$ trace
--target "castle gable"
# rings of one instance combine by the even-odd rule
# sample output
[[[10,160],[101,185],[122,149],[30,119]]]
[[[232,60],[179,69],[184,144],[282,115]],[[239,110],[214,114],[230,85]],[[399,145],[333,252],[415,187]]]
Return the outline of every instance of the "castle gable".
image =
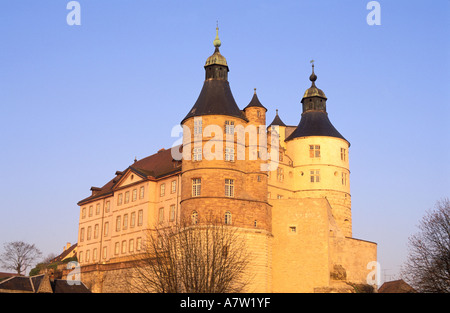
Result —
[[[126,186],[140,182],[141,182],[147,179],[147,175],[141,171],[138,170],[133,168],[134,167],[129,167],[121,176],[114,187],[114,189],[118,189]]]

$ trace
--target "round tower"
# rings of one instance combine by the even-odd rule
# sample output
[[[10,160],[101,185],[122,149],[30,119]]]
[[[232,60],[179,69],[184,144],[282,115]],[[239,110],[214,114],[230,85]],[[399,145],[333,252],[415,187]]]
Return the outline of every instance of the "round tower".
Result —
[[[217,30],[216,38],[214,42],[215,52],[205,61],[205,80],[197,101],[181,123],[183,127],[183,153],[181,182],[181,218],[194,224],[207,221],[212,218],[240,229],[247,239],[249,248],[255,257],[252,267],[254,278],[251,291],[269,292],[271,287],[270,261],[271,219],[271,207],[267,201],[267,172],[261,172],[261,163],[267,162],[258,157],[258,154],[249,143],[251,136],[258,135],[256,126],[265,125],[265,109],[260,103],[255,94],[249,105],[242,112],[238,107],[231,92],[228,77],[229,68],[226,60],[219,50],[221,44]],[[257,133],[251,134],[253,128]]]
[[[294,174],[294,196],[300,198],[309,197],[314,198],[321,197],[327,199],[332,209],[332,213],[340,229],[345,236],[351,237],[352,233],[350,188],[350,177],[348,153],[350,144],[336,129],[329,120],[326,105],[327,99],[324,92],[314,84],[317,79],[313,64],[310,79],[312,83],[310,88],[306,90],[301,101],[303,110],[299,124],[295,130],[286,138],[287,149],[293,158]]]

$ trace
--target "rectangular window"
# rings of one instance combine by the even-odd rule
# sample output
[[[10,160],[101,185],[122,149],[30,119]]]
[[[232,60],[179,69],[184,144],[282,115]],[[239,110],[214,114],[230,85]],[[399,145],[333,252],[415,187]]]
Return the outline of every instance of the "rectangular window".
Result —
[[[164,183],[160,185],[160,197],[163,197],[165,194],[165,185]]]
[[[193,161],[201,161],[202,159],[202,148],[200,147],[198,148],[194,148],[193,151]]]
[[[126,242],[124,239],[122,242],[122,249],[121,253],[124,254],[126,253]]]
[[[193,197],[202,195],[201,194],[201,178],[196,178],[192,179],[192,195]]]
[[[341,175],[342,181],[342,185],[347,185],[347,173],[342,172],[341,174],[343,175]]]
[[[94,229],[94,239],[97,239],[99,234],[99,224],[95,224]]]
[[[116,231],[119,232],[121,227],[121,216],[117,216],[116,219]]]
[[[164,221],[164,209],[162,206],[160,209],[159,207],[159,212],[158,219],[160,224],[162,224]]]
[[[117,205],[121,205],[122,203],[123,195],[121,192],[118,196],[117,203]]]
[[[225,161],[234,161],[234,148],[225,148]]]
[[[130,197],[130,192],[128,191],[126,192],[125,193],[125,198],[124,203],[126,203],[124,204],[129,203]]]
[[[109,230],[109,222],[105,222],[104,227],[104,235],[105,237],[108,236]]]
[[[94,262],[97,258],[97,248],[94,248],[93,251],[93,260]]]
[[[84,241],[84,237],[85,229],[83,228],[81,228],[80,233],[80,242],[83,242]]]
[[[313,182],[320,182],[320,171],[318,170],[310,170],[310,181]]]
[[[119,253],[120,246],[119,242],[116,242],[115,245],[115,252],[114,250],[115,255],[118,255]]]
[[[103,258],[106,259],[107,257],[107,246],[104,246],[103,249]]]
[[[124,214],[123,223],[123,230],[126,230],[128,226],[128,214]]]
[[[136,250],[139,251],[141,250],[141,245],[142,241],[141,237],[138,237],[136,241]]]
[[[225,121],[225,133],[228,134],[232,134],[233,136],[234,132],[234,121]]]
[[[171,222],[175,220],[175,206],[174,204],[170,206],[170,210],[169,219]]]
[[[107,214],[110,210],[110,201],[106,201],[105,207],[105,211]]]
[[[86,262],[89,262],[90,258],[90,250],[87,250],[86,253]]]
[[[284,172],[283,168],[279,167],[277,169],[277,179],[279,182],[283,182],[284,180]]]
[[[310,158],[319,158],[320,156],[320,145],[312,145],[308,146],[310,147]]]
[[[86,207],[82,208],[82,218],[84,219],[86,216]]]
[[[177,185],[175,180],[171,182],[171,193],[175,193],[176,191],[176,185]]]
[[[277,199],[283,199],[283,196],[278,194],[277,195]]]
[[[346,150],[345,148],[341,148],[341,160],[344,161],[346,160]]]
[[[135,225],[136,213],[134,212],[131,213],[130,224],[130,228],[133,228]]]
[[[139,195],[140,199],[142,199],[144,198],[144,186],[143,186],[141,187],[140,188],[140,197]]]
[[[230,197],[234,197],[234,180],[232,179],[225,179],[225,196]]]
[[[142,226],[143,224],[143,210],[139,210],[138,213],[138,226]]]
[[[100,204],[99,202],[96,206],[96,215],[100,214]]]
[[[137,199],[137,189],[134,189],[132,192],[132,201],[136,201]]]
[[[90,225],[87,229],[87,240],[90,240],[91,238],[92,231],[92,227]]]
[[[91,206],[93,205],[89,206],[89,216],[90,218],[93,214],[93,206]]]
[[[197,120],[195,117],[194,122],[194,135],[201,135],[202,133],[202,120],[200,119]]]
[[[129,252],[133,252],[134,250],[134,239],[130,239],[129,242]]]

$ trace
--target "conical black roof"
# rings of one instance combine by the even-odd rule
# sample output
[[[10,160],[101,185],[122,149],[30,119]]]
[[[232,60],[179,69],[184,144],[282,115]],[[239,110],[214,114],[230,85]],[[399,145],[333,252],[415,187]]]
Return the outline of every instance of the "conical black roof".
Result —
[[[243,113],[238,107],[232,94],[228,81],[211,79],[205,81],[203,87],[197,100],[192,108],[183,120],[183,121],[191,117],[207,115],[224,115],[237,117],[247,121],[247,119]]]
[[[321,111],[307,111],[302,114],[299,124],[291,135],[284,141],[288,141],[298,137],[315,136],[324,136],[340,138],[347,141],[336,129],[332,124],[328,117],[328,113]]]
[[[262,105],[257,96],[256,92],[256,88],[255,87],[255,91],[253,96],[250,102],[244,109],[244,110],[250,107],[258,107],[262,108],[267,111],[267,109]]]
[[[278,110],[276,110],[276,115],[273,121],[269,125],[269,127],[275,125],[282,126],[286,126],[286,125],[281,119],[278,114]]]

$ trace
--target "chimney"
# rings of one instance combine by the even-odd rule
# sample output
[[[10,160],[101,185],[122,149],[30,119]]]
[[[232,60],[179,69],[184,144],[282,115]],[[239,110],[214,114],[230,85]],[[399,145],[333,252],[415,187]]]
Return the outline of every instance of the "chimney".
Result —
[[[71,243],[69,242],[67,242],[66,247],[65,245],[63,251],[67,251],[65,250],[68,249],[71,247]]]

